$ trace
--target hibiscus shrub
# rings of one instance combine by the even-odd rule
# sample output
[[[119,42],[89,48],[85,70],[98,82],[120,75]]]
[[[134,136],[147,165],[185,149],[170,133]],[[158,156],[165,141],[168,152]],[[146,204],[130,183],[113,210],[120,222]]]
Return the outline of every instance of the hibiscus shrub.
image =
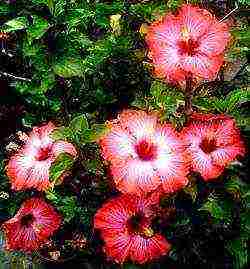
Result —
[[[0,4],[0,103],[1,140],[0,155],[0,268],[68,268],[75,265],[84,268],[237,268],[248,268],[250,229],[248,158],[250,117],[249,108],[249,36],[247,12],[248,1],[147,0],[92,0],[3,0]]]

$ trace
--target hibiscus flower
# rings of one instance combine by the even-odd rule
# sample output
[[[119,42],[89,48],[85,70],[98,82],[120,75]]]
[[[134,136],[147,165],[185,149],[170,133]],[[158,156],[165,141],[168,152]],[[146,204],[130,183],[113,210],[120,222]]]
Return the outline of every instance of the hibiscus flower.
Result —
[[[103,157],[110,162],[110,167],[112,176],[117,187],[121,192],[135,193],[139,195],[143,195],[156,189],[161,186],[166,193],[171,193],[185,186],[188,182],[186,175],[188,172],[184,150],[184,145],[179,138],[177,134],[170,124],[160,124],[155,115],[149,114],[143,111],[125,110],[114,120],[110,122],[110,132],[100,140]]]
[[[61,218],[51,205],[47,204],[43,199],[39,198],[32,198],[25,201],[20,208],[15,216],[11,219],[2,224],[2,228],[5,234],[6,239],[5,248],[8,250],[20,250],[26,252],[31,252],[37,249],[45,243],[48,239],[59,227],[61,223]]]
[[[151,226],[151,221],[154,216],[155,208],[159,203],[159,196],[156,194],[151,195],[148,199],[128,194],[123,194],[108,201],[99,209],[94,218],[94,227],[100,230],[104,243],[104,251],[107,256],[118,263],[123,263],[129,259],[140,264],[142,264],[157,258],[168,253],[170,249],[170,245],[162,235],[154,232]]]
[[[226,166],[236,159],[238,155],[244,156],[245,150],[243,142],[241,138],[239,129],[235,125],[235,121],[227,115],[193,114],[187,127],[184,127],[181,133],[181,137],[187,146],[187,152],[189,156],[191,169],[196,172],[199,172],[205,181],[218,177],[224,170]]]
[[[211,13],[206,10],[185,3],[180,9],[176,16],[172,14],[168,14],[160,20],[153,23],[149,28],[146,39],[149,49],[149,56],[152,60],[155,67],[155,71],[156,75],[165,79],[169,83],[184,85],[187,78],[199,80],[213,80],[216,76],[223,62],[223,53],[230,39],[230,35],[226,24],[217,20]]]
[[[77,154],[76,150],[73,145],[67,142],[63,141],[58,141],[54,142],[52,138],[48,135],[55,129],[55,126],[50,122],[44,126],[38,127],[34,127],[31,133],[27,137],[24,145],[16,154],[11,157],[9,162],[7,166],[7,174],[10,180],[12,185],[12,189],[17,190],[21,190],[29,188],[35,188],[40,191],[48,189],[51,185],[51,183],[49,180],[49,170],[52,164],[55,160],[58,155],[62,153],[67,153],[75,157]]]

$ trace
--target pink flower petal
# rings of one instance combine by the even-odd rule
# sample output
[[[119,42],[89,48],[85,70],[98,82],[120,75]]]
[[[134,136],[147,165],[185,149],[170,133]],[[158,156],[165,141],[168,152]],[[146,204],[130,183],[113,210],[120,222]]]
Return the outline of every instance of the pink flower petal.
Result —
[[[146,137],[150,137],[154,132],[157,122],[157,118],[155,115],[149,114],[143,111],[129,110],[124,110],[119,116],[119,122],[122,128],[123,128],[128,131],[128,133],[134,137],[138,140],[139,140]]]
[[[164,255],[170,250],[170,245],[162,235],[156,233],[149,237],[145,237],[132,230],[130,230],[128,225],[130,218],[138,214],[142,214],[145,219],[140,225],[143,225],[142,228],[146,226],[150,228],[151,219],[155,213],[152,206],[158,206],[159,200],[159,195],[153,194],[146,198],[144,198],[133,195],[124,194],[112,199],[107,202],[99,209],[94,218],[94,227],[100,230],[103,239],[105,244],[103,249],[108,257],[119,263],[123,263],[129,259],[135,262],[142,263],[155,259],[162,255]],[[121,223],[125,223],[125,227]]]
[[[142,264],[157,258],[161,256],[166,254],[169,251],[170,247],[169,243],[160,235],[156,235],[150,238],[144,238],[138,235],[133,237],[133,243],[130,249],[130,254],[131,260],[132,260],[140,264]]]
[[[165,192],[170,193],[176,191],[181,188],[185,186],[188,182],[186,177],[188,173],[188,164],[186,158],[185,149],[184,145],[175,132],[172,127],[168,125],[165,125],[159,129],[156,133],[155,138],[159,146],[158,156],[156,160],[154,161],[153,165],[156,170],[160,176],[163,186]]]
[[[186,77],[192,74],[193,80],[197,83],[205,79],[211,80],[215,78],[223,62],[223,53],[230,37],[226,24],[220,22],[208,11],[188,4],[184,4],[181,8],[178,15],[167,14],[164,18],[153,23],[149,28],[146,39],[149,49],[148,57],[153,61],[155,75],[166,80],[167,83],[178,84],[183,88],[185,85]]]
[[[77,154],[77,152],[73,144],[69,143],[65,141],[58,141],[54,143],[51,150],[51,153],[56,157],[62,153],[67,153],[73,156],[74,158]]]
[[[23,190],[29,188],[35,188],[40,191],[43,191],[47,189],[51,186],[49,179],[49,170],[53,162],[59,154],[65,152],[70,154],[75,157],[77,154],[75,147],[71,144],[67,142],[63,141],[54,142],[48,135],[54,130],[55,126],[51,122],[47,124],[40,127],[34,127],[32,131],[29,135],[29,138],[26,142],[22,149],[20,149],[18,153],[11,157],[9,162],[7,166],[7,174],[10,180],[12,185],[12,189],[17,190]]]
[[[30,252],[36,250],[44,244],[48,239],[59,227],[61,222],[61,218],[55,211],[53,207],[46,203],[43,199],[37,198],[32,198],[25,201],[15,216],[11,219],[3,223],[2,227],[6,237],[6,249],[11,250],[21,250],[26,252]],[[33,217],[32,223],[28,224],[23,224],[21,219],[30,213]]]
[[[238,155],[243,155],[242,153],[242,149],[241,147],[233,146],[228,146],[224,148],[220,148],[216,150],[211,153],[212,162],[217,165],[223,166],[227,166],[230,162],[234,161]]]
[[[147,33],[147,41],[150,47],[169,47],[175,48],[177,43],[181,36],[180,31],[181,33],[181,26],[179,22],[178,18],[177,18],[171,14],[167,14],[164,19],[156,22],[149,26]]]
[[[212,179],[217,177],[223,172],[224,168],[221,164],[221,166],[213,164],[211,157],[200,150],[201,151],[195,152],[192,155],[192,167],[194,171],[198,171],[204,179],[205,180]]]
[[[125,262],[129,254],[129,253],[131,246],[131,236],[127,234],[115,232],[112,236],[105,236],[105,241],[104,252],[105,252],[107,256],[111,257],[116,262],[121,264]]]
[[[196,76],[201,77],[205,79],[210,80],[215,78],[223,62],[223,57],[219,56],[212,57],[210,58],[204,55],[200,54],[197,54],[193,56],[184,56],[182,59],[182,65],[184,69],[186,72],[190,72]]]
[[[230,36],[227,25],[225,23],[221,23],[215,22],[214,24],[209,27],[209,31],[208,32],[200,41],[199,49],[198,49],[201,54],[204,54],[210,57],[221,54],[225,49],[230,39]]]
[[[102,153],[104,158],[108,160],[111,160],[123,158],[125,159],[131,156],[135,155],[134,147],[135,141],[125,130],[120,127],[116,125],[114,125],[111,129],[110,133],[103,138],[102,140],[101,138],[100,144],[102,148]]]
[[[160,184],[161,182],[159,177],[154,170],[154,168],[150,162],[145,162],[138,160],[130,160],[125,163],[123,161],[119,164],[117,163],[111,167],[111,169],[115,182],[118,184],[117,187],[120,191],[125,192],[130,192],[140,194],[144,194],[151,191],[156,189]]]
[[[213,19],[212,15],[208,11],[204,9],[200,9],[194,6],[188,5],[188,4],[182,6],[180,11],[179,14],[180,19],[181,17],[184,32],[187,31],[187,35],[188,33],[192,39],[196,40],[203,36],[208,30]]]
[[[94,225],[96,229],[107,230],[115,230],[124,231],[126,224],[127,220],[130,216],[131,212],[135,211],[130,206],[131,199],[133,199],[132,197],[128,196],[128,198],[124,196],[119,196],[121,197],[111,199],[102,206],[102,209],[97,212],[94,219]]]

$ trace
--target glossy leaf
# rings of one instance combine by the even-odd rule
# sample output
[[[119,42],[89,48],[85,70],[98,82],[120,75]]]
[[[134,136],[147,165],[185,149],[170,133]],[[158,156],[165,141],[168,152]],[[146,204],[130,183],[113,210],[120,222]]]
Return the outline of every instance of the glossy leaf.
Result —
[[[69,140],[67,139],[71,140],[74,136],[74,134],[73,134],[71,129],[68,127],[60,127],[58,128],[57,128],[50,134],[51,138],[55,140],[55,141],[60,140]]]
[[[61,178],[65,172],[69,171],[72,167],[74,162],[74,158],[70,155],[66,153],[61,153],[54,162],[51,167],[49,172],[50,176],[50,181],[54,183],[55,184],[60,183]]]
[[[88,121],[85,115],[79,115],[72,119],[72,121],[70,123],[69,127],[72,131],[73,132],[79,133],[83,132],[89,127],[88,122]]]
[[[54,72],[58,75],[65,78],[69,78],[77,76],[83,76],[84,68],[82,60],[79,58],[71,57],[73,58],[63,58],[56,62],[53,67]]]
[[[11,32],[19,30],[26,29],[28,25],[28,21],[26,17],[20,17],[13,19],[7,22],[3,25],[3,30],[6,32]]]
[[[27,33],[29,42],[33,41],[35,39],[40,39],[42,37],[49,27],[49,25],[48,21],[42,18],[37,16],[33,16],[33,21],[32,25],[27,28]]]

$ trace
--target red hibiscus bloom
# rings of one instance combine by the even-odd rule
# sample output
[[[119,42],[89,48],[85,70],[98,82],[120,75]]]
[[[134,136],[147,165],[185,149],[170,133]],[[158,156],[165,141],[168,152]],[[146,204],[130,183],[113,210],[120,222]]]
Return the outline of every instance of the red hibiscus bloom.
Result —
[[[100,140],[103,156],[106,160],[110,161],[111,167],[111,173],[114,178],[114,181],[118,189],[123,192],[130,192],[142,195],[155,189],[161,185],[166,193],[174,192],[189,183],[186,177],[187,171],[184,150],[184,146],[173,129],[170,124],[166,124],[160,125],[157,120],[157,116],[150,115],[143,111],[125,110],[118,117],[118,119],[114,120],[110,123],[110,132]]]
[[[225,167],[239,155],[244,155],[245,151],[244,145],[241,139],[239,131],[235,125],[235,121],[228,116],[222,115],[211,115],[193,114],[189,123],[188,126],[183,128],[181,135],[187,146],[187,152],[190,158],[191,166],[192,170],[200,173],[204,180],[212,179],[218,177],[223,171]]]
[[[150,27],[146,38],[150,52],[149,56],[152,60],[155,66],[155,74],[163,78],[170,83],[178,83],[183,85],[187,77],[191,77],[198,80],[202,79],[211,80],[215,78],[223,62],[223,53],[230,38],[227,25],[219,21],[210,13],[207,10],[189,5],[183,5],[177,15],[169,14],[159,21],[153,23]]]
[[[3,223],[2,227],[6,237],[6,241],[5,246],[7,250],[19,250],[29,252],[36,250],[45,243],[48,239],[59,227],[61,223],[61,218],[51,205],[47,204],[43,199],[37,198],[31,198],[23,203],[21,207],[13,218]]]
[[[130,259],[135,262],[142,264],[157,258],[168,253],[170,245],[163,236],[158,233],[154,233],[150,225],[155,212],[154,208],[159,202],[159,196],[155,194],[147,199],[140,198],[140,197],[127,194],[124,194],[112,199],[107,202],[99,209],[94,218],[94,227],[100,231],[105,244],[104,247],[104,251],[106,255],[118,263],[122,263]]]
[[[10,179],[12,185],[12,189],[19,190],[29,188],[35,188],[40,191],[48,189],[51,185],[51,183],[49,180],[49,170],[51,165],[55,160],[57,156],[61,153],[68,153],[72,155],[72,156],[76,156],[77,152],[73,145],[67,142],[63,141],[58,141],[54,142],[49,135],[55,128],[55,127],[51,122],[41,127],[34,127],[32,131],[27,138],[25,144],[16,154],[11,157],[9,162],[7,166],[7,174]]]

